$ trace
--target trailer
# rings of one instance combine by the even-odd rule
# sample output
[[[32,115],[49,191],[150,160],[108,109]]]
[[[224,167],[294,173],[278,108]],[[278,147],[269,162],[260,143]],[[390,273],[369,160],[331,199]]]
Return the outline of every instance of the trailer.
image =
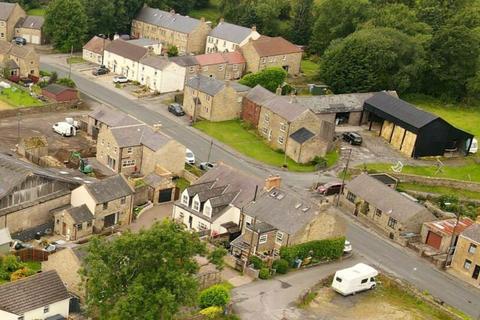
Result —
[[[378,274],[378,271],[372,267],[366,264],[362,263],[358,263],[352,267],[340,270],[336,272],[332,284],[332,288],[339,293],[345,296],[347,295],[354,294],[361,291],[368,290],[375,288],[376,284],[375,278]]]

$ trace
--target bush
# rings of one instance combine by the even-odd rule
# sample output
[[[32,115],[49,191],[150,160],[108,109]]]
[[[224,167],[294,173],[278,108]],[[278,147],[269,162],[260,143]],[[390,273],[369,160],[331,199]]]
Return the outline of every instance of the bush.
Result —
[[[56,73],[55,71],[51,73],[49,81],[49,84],[55,83],[57,81],[58,77],[57,71]]]
[[[62,85],[72,88],[76,88],[74,87],[76,86],[74,81],[68,78],[59,78],[56,83]]]
[[[249,260],[249,264],[253,264],[253,268],[257,270],[258,270],[264,267],[264,263],[263,262],[259,257],[255,256],[251,256]]]
[[[7,255],[3,257],[2,262],[2,266],[5,271],[9,272],[13,272],[19,269],[22,265],[18,257],[13,255]]]
[[[202,291],[199,296],[199,306],[203,309],[213,306],[218,306],[222,307],[226,305],[230,300],[230,296],[229,291],[225,286],[221,285],[215,285]]]
[[[311,162],[312,165],[318,166],[318,168],[326,168],[327,166],[327,160],[325,158],[317,156],[315,156]]]
[[[26,267],[24,267],[14,272],[10,275],[10,280],[13,281],[27,277],[32,275],[36,272]]]
[[[287,76],[287,72],[281,68],[277,67],[273,67],[271,68],[267,68],[260,71],[256,73],[247,74],[238,82],[247,86],[252,87],[252,88],[259,84],[263,87],[272,92],[276,92],[277,88],[280,86],[282,86]]]
[[[215,319],[219,316],[220,316],[223,311],[223,308],[218,306],[212,306],[201,310],[199,313],[203,315],[207,319]]]
[[[283,259],[278,259],[273,262],[272,268],[276,270],[277,273],[281,274],[285,274],[287,273],[289,268],[289,262]]]
[[[270,278],[270,270],[267,268],[261,268],[259,272],[259,278],[265,280]]]
[[[224,266],[224,258],[226,255],[228,251],[224,248],[216,248],[210,253],[208,257],[210,262],[216,265],[217,269],[219,270],[223,270]]]
[[[344,236],[340,238],[334,239],[318,240],[312,241],[297,245],[289,247],[282,247],[280,251],[281,258],[287,261],[292,266],[296,258],[302,259],[302,260],[310,256],[311,256],[313,260],[319,261],[326,260],[333,260],[337,259],[342,256],[345,240]]]

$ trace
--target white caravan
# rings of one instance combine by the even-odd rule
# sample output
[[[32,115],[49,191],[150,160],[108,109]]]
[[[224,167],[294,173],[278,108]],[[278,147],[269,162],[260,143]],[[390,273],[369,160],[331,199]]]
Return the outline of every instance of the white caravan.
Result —
[[[376,286],[376,282],[375,278],[378,274],[377,270],[363,263],[359,263],[349,268],[343,269],[336,272],[332,284],[332,288],[339,293],[345,296],[361,291],[372,289]]]

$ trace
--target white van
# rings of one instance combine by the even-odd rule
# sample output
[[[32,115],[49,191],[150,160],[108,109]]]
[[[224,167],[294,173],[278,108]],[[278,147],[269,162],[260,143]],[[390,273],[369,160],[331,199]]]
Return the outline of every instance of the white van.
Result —
[[[63,136],[69,137],[77,135],[76,134],[76,128],[72,125],[66,122],[56,122],[52,127],[53,131]]]
[[[372,289],[376,286],[376,282],[375,278],[378,274],[377,270],[363,263],[359,263],[349,268],[343,269],[336,272],[332,284],[332,288],[339,293],[345,296],[347,295],[354,294],[361,291]]]

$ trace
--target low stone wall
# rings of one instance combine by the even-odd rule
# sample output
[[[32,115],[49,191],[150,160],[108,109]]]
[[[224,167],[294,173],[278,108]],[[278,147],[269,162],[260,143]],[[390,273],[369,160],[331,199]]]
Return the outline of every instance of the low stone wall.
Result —
[[[183,178],[184,178],[192,184],[198,180],[199,178],[197,176],[190,172],[186,170],[184,170],[183,173]]]
[[[480,183],[466,181],[460,180],[435,177],[420,176],[411,174],[397,173],[390,173],[397,178],[402,182],[416,183],[434,186],[438,186],[449,187],[459,189],[467,189],[473,191],[480,192]]]
[[[47,104],[43,106],[30,107],[20,108],[15,108],[3,110],[0,111],[0,118],[16,117],[19,112],[23,115],[28,114],[34,114],[50,112],[52,113],[55,112],[64,111],[74,109],[82,109],[82,105],[75,102],[75,103],[66,102],[64,103],[53,103]]]

